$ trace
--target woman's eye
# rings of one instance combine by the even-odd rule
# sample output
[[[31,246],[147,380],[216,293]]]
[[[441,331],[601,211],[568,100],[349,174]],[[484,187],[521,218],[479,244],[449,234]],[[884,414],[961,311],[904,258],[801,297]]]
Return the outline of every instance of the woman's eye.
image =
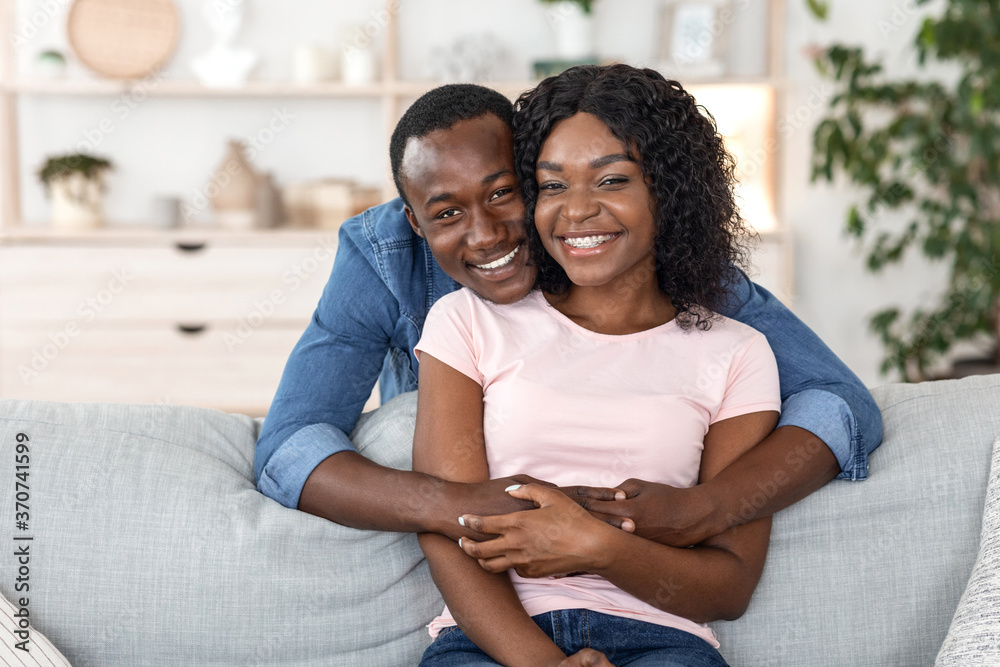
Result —
[[[546,182],[539,185],[539,190],[548,190],[552,191],[564,188],[561,183],[553,182]]]
[[[613,176],[604,179],[601,183],[601,185],[615,185],[622,184],[628,182],[627,178],[620,176]]]

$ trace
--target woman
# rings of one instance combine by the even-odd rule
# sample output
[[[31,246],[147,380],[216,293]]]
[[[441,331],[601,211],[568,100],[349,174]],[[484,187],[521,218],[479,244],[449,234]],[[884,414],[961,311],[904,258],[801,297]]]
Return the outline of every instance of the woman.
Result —
[[[529,244],[539,272],[535,291],[518,303],[500,307],[462,290],[440,300],[429,314],[420,343],[420,378],[413,468],[458,481],[477,481],[524,470],[560,485],[610,486],[630,475],[686,487],[711,478],[774,429],[780,404],[776,364],[762,334],[716,314],[734,261],[742,258],[745,227],[733,201],[734,164],[714,126],[680,85],[652,71],[618,66],[572,68],[520,97],[514,127],[519,176],[529,212]],[[478,563],[441,535],[419,536],[434,579],[449,607],[429,626],[437,638],[424,656],[424,664],[610,665],[725,665],[707,621],[738,617],[745,609],[763,568],[770,528],[769,518],[735,528],[687,550],[660,545],[603,524],[555,490],[527,484],[509,493],[537,502],[522,524],[548,526],[532,538],[546,541],[548,551],[562,554],[565,577],[530,579],[530,564],[519,563],[517,573],[506,573],[518,555],[506,552]],[[541,433],[548,447],[531,447]],[[481,517],[462,517],[488,529]],[[479,544],[461,545],[474,554]]]

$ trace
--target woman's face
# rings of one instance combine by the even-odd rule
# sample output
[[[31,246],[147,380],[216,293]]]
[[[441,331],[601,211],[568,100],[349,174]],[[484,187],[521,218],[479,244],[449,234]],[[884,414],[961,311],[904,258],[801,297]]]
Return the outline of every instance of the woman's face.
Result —
[[[539,193],[535,211],[535,225],[545,249],[563,267],[572,283],[579,286],[604,286],[612,283],[644,285],[655,279],[653,258],[656,226],[652,210],[653,201],[639,164],[628,155],[627,149],[595,115],[581,112],[556,124],[542,146],[536,166]]]

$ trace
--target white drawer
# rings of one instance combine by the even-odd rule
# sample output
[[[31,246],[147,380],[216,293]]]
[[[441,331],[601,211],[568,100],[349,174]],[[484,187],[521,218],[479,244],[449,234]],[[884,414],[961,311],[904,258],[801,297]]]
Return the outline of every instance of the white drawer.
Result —
[[[279,321],[307,322],[317,304],[332,267],[335,249],[328,239],[299,247],[221,247],[210,244],[194,252],[184,252],[173,246],[123,248],[40,246],[13,246],[0,249],[0,317],[6,323],[59,322],[77,321],[82,325],[96,321],[143,320],[166,322],[215,322],[245,318],[256,312]]]
[[[7,398],[72,401],[160,403],[202,406],[262,416],[273,397],[287,359],[303,328],[262,327],[242,336],[236,324],[212,326],[200,333],[187,334],[167,325],[121,327],[101,322],[75,330],[6,328],[0,331],[0,395]]]

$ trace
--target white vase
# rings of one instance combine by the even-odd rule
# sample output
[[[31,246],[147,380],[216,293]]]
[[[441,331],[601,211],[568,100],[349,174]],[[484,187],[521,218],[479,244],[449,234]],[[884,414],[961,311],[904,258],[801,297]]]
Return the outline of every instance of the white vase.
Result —
[[[48,185],[52,201],[52,224],[57,230],[74,231],[94,229],[103,225],[103,205],[104,193],[103,176],[99,175],[89,178],[80,173],[76,172],[52,180]]]
[[[556,42],[556,54],[560,59],[569,60],[577,60],[594,56],[596,51],[594,34],[594,21],[593,16],[585,13],[578,3],[567,1],[553,3],[547,12],[547,16],[555,34]]]
[[[375,81],[376,71],[375,54],[369,49],[363,49],[352,47],[347,47],[342,50],[341,63],[341,76],[344,84],[357,86],[370,84]]]
[[[330,65],[331,61],[329,53],[324,49],[315,46],[303,45],[296,48],[293,55],[293,81],[298,84],[306,85],[315,84],[330,79],[332,74]]]
[[[202,9],[203,16],[214,35],[212,47],[207,52],[195,58],[190,64],[197,80],[204,86],[214,88],[238,88],[245,85],[258,61],[256,53],[249,49],[236,47],[235,42],[244,22],[246,0],[226,0],[223,4],[217,0],[205,0]]]

